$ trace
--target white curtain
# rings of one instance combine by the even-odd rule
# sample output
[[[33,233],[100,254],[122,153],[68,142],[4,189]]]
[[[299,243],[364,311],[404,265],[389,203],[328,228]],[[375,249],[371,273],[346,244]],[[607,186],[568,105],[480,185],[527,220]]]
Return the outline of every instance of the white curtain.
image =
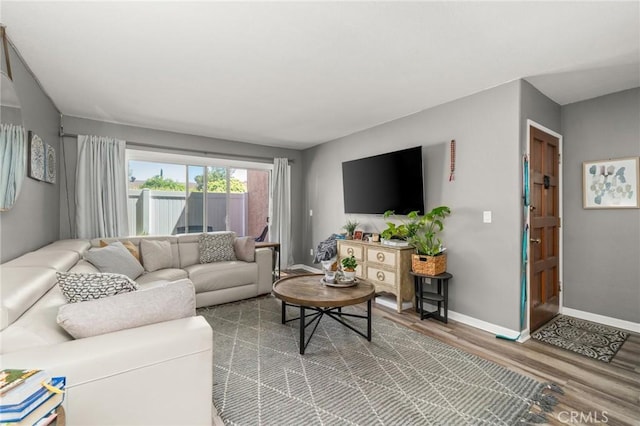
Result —
[[[15,201],[26,174],[27,143],[25,139],[23,127],[10,124],[2,124],[0,127],[0,210],[5,210],[11,208]]]
[[[78,238],[116,237],[129,235],[127,215],[127,172],[125,158],[126,145],[124,140],[103,137],[78,135],[78,154],[76,176],[76,230]]]
[[[281,268],[284,269],[293,264],[291,237],[291,212],[290,169],[287,158],[275,158],[272,181],[272,215],[270,237],[271,241],[280,243],[280,252]]]

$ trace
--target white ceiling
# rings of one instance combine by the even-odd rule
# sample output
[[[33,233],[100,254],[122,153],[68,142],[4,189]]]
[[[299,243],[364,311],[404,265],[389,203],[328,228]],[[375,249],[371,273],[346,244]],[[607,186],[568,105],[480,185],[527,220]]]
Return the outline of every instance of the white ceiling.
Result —
[[[301,149],[365,129],[516,79],[525,78],[561,105],[640,86],[640,2],[271,2],[24,2],[1,0],[0,18],[14,44],[63,114],[112,122],[267,145]]]

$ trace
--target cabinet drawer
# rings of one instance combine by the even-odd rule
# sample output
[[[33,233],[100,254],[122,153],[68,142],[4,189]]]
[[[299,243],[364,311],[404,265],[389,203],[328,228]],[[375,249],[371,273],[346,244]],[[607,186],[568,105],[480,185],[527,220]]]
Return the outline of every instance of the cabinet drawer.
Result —
[[[397,253],[393,251],[389,251],[376,248],[368,248],[367,253],[367,261],[370,262],[377,263],[394,268],[396,267],[397,263],[396,257]]]
[[[341,243],[339,247],[339,258],[349,257],[352,255],[359,261],[363,261],[363,247],[359,245],[355,245],[343,244]]]
[[[396,286],[396,273],[391,271],[376,268],[369,266],[367,269],[367,278],[373,283],[382,283],[394,287]]]

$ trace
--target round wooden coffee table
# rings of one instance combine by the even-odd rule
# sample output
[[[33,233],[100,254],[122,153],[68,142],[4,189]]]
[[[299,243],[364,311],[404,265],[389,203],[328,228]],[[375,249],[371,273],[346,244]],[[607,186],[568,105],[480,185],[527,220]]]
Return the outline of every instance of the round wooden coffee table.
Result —
[[[371,341],[371,302],[375,295],[375,289],[373,285],[362,279],[358,279],[358,285],[351,287],[332,287],[324,285],[320,282],[324,274],[311,274],[286,277],[275,282],[273,286],[273,294],[282,301],[282,324],[292,321],[299,320],[300,326],[300,354],[303,354],[322,317],[326,315]],[[360,315],[342,312],[342,307],[363,303],[367,301],[367,315]],[[345,322],[343,318],[361,318],[367,320],[367,330],[366,334],[355,328],[350,324]],[[300,316],[286,320],[286,305],[300,308]],[[305,339],[305,328],[314,325],[310,335]],[[310,314],[306,314],[306,310],[315,311]],[[312,319],[307,322],[306,317]]]

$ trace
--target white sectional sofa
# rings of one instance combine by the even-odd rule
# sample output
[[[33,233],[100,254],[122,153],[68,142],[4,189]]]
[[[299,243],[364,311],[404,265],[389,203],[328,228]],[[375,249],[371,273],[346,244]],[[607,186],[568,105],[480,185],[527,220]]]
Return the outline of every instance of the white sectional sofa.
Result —
[[[74,340],[56,321],[60,307],[67,303],[56,281],[56,272],[97,272],[96,268],[82,258],[88,249],[100,246],[100,240],[61,240],[19,257],[0,266],[0,368],[44,368],[54,376],[67,376],[67,391],[64,403],[68,425],[185,425],[210,424],[215,409],[212,405],[212,329],[202,317],[190,316]],[[122,238],[138,246],[142,240],[170,241],[172,254],[172,267],[146,273],[135,279],[141,289],[176,280],[191,281],[195,290],[195,305],[199,307],[229,302],[271,292],[272,252],[268,249],[255,249],[255,262],[229,261],[199,264],[198,235],[186,234],[177,236]]]

